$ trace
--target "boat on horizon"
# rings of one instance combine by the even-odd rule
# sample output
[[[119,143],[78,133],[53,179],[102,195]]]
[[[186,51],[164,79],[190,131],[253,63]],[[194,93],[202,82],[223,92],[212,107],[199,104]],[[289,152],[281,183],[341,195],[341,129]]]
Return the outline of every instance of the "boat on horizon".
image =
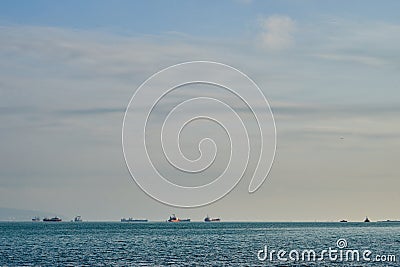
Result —
[[[119,221],[124,222],[129,222],[127,223],[134,222],[148,222],[148,220],[146,219],[134,219],[131,217],[127,219],[125,218],[123,218]]]
[[[366,217],[364,221],[365,223],[369,223],[370,221],[368,217]]]
[[[62,220],[62,219],[56,216],[56,217],[51,218],[47,218],[47,217],[43,219],[43,222],[61,222]]]
[[[339,222],[343,223],[347,223],[349,221],[345,220],[342,220]]]
[[[211,218],[207,215],[204,220],[204,222],[220,222],[220,218]]]
[[[32,222],[40,222],[40,217],[36,216],[32,218]]]
[[[80,215],[79,215],[74,218],[74,222],[82,222],[83,221]]]
[[[168,222],[190,222],[190,219],[189,218],[185,219],[181,219],[177,218],[175,214],[171,214],[173,215],[171,216],[170,217],[167,221]]]

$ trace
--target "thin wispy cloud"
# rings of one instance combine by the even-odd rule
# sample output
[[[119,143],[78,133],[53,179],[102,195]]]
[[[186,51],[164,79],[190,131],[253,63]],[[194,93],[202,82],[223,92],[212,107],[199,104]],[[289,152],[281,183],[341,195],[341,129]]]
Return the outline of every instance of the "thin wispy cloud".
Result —
[[[319,57],[323,59],[346,62],[351,63],[356,63],[361,64],[378,67],[382,66],[386,64],[387,64],[385,60],[381,58],[378,57],[349,54],[347,55],[343,53],[341,54],[322,54],[316,55]]]

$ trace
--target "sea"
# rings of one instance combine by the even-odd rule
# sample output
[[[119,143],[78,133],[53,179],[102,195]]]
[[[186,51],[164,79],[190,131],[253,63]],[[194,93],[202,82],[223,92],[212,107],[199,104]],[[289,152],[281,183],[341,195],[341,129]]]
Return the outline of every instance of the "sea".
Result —
[[[342,223],[304,223],[294,222],[286,223],[254,222],[221,222],[207,223],[201,222],[179,223],[155,222],[139,223],[101,222],[62,222],[58,223],[30,222],[0,222],[0,266],[302,266],[376,266],[381,267],[400,266],[400,222]]]

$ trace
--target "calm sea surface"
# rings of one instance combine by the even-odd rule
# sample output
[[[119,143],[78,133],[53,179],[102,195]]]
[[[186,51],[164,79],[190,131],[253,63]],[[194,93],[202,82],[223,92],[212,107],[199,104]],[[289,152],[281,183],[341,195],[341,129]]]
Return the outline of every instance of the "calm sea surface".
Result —
[[[0,227],[0,266],[173,266],[379,266],[400,266],[400,223],[229,223],[225,222],[217,223],[95,223],[86,222],[80,223],[61,223],[1,222]],[[358,250],[360,258],[358,262],[350,257],[346,259],[347,250]],[[315,250],[316,258],[307,258],[308,252],[302,257],[304,250]],[[283,250],[280,260],[275,251],[269,259],[271,250]],[[364,251],[372,252],[363,260]],[[328,254],[329,248],[338,252],[331,251],[331,259]],[[266,248],[268,257],[264,259]],[[338,244],[338,239],[345,239]],[[321,256],[323,249],[327,252]]]

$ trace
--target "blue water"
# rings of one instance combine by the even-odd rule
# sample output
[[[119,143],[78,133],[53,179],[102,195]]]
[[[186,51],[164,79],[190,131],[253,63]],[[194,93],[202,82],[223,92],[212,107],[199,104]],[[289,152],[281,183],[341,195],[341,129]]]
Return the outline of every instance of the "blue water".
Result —
[[[383,266],[400,266],[400,223],[224,223],[129,223],[70,223],[64,222],[60,223],[2,222],[0,226],[0,266]],[[343,249],[371,250],[370,261],[333,261],[326,257],[319,261],[297,259],[284,261],[275,258],[260,260],[257,255],[259,250],[263,250],[266,245],[269,251],[282,249],[286,251],[312,249],[318,252],[330,248],[338,248],[336,243],[339,238],[345,238],[348,246]],[[395,262],[376,262],[374,256],[396,255]]]

